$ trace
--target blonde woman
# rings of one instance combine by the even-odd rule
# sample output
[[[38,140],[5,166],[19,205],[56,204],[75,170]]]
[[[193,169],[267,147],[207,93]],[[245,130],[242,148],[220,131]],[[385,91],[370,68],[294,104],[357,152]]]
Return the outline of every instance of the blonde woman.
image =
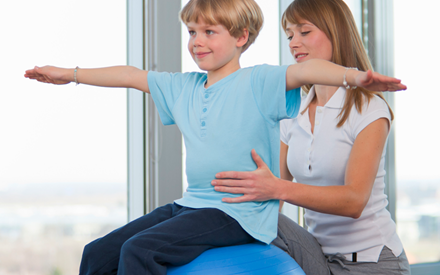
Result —
[[[252,155],[258,167],[254,172],[223,172],[216,175],[217,179],[212,183],[217,191],[244,195],[237,198],[224,198],[224,202],[233,203],[249,201],[281,200],[304,208],[308,232],[281,214],[279,219],[278,236],[274,243],[288,252],[301,266],[307,274],[410,274],[408,262],[401,242],[396,233],[395,224],[386,208],[388,202],[384,190],[384,168],[386,143],[393,118],[393,114],[381,93],[349,85],[344,82],[344,86],[308,85],[302,87],[308,96],[302,97],[299,117],[281,121],[281,143],[280,160],[281,178],[275,177],[253,149]],[[349,8],[342,0],[295,0],[285,11],[282,18],[282,26],[288,37],[290,50],[298,64],[316,58],[327,60],[354,70],[366,71],[372,69]]]

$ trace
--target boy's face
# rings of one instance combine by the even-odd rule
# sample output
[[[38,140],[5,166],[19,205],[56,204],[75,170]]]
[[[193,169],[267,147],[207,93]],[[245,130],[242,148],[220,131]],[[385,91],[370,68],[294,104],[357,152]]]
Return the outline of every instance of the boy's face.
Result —
[[[223,25],[208,25],[201,19],[197,22],[192,22],[188,23],[187,26],[190,36],[188,44],[188,49],[194,60],[200,69],[210,72],[221,70],[231,70],[234,68],[232,72],[239,68],[239,62],[238,62],[241,52],[241,46],[240,38],[233,37]]]

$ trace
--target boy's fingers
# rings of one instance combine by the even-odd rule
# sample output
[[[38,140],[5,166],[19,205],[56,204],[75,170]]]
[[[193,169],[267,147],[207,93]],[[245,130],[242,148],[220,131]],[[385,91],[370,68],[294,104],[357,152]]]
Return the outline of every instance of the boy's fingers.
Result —
[[[407,86],[402,84],[398,84],[396,85],[389,85],[388,88],[389,91],[397,91],[406,90],[407,88]]]

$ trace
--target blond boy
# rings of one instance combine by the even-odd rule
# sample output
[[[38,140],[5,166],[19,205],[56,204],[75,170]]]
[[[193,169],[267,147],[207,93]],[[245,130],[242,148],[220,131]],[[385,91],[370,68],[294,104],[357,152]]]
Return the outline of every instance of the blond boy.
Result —
[[[64,69],[53,67],[37,67],[26,72],[26,77],[47,83],[62,84],[73,82],[109,87],[131,87],[151,94],[164,124],[177,124],[184,137],[187,154],[187,164],[188,188],[181,199],[162,207],[92,242],[85,247],[79,274],[166,274],[166,265],[181,265],[189,262],[206,250],[215,247],[248,243],[256,240],[269,243],[276,237],[278,201],[252,202],[228,204],[221,201],[224,196],[234,196],[216,192],[210,184],[217,172],[234,170],[251,171],[256,168],[250,153],[252,149],[256,149],[275,175],[279,177],[279,120],[296,116],[300,102],[299,87],[305,84],[324,84],[338,86],[345,80],[350,84],[377,89],[401,89],[397,80],[376,74],[359,72],[341,67],[325,61],[315,60],[291,66],[275,66],[263,65],[241,69],[239,59],[241,55],[257,37],[263,22],[262,12],[254,0],[192,0],[181,10],[181,18],[188,28],[190,36],[188,49],[198,67],[208,73],[167,73],[149,72],[126,66],[92,69]]]

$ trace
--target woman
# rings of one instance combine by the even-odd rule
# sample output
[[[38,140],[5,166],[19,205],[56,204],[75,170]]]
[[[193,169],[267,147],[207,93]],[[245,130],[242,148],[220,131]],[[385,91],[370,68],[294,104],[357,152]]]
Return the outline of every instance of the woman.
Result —
[[[280,153],[281,179],[275,177],[254,150],[252,155],[258,167],[254,172],[224,172],[217,174],[213,184],[218,191],[245,195],[237,198],[225,198],[223,202],[261,201],[276,199],[306,208],[305,215],[308,232],[280,214],[278,236],[274,243],[291,254],[307,274],[376,274],[410,274],[408,262],[400,240],[396,233],[395,224],[386,208],[388,202],[384,190],[384,162],[386,142],[393,115],[383,96],[379,93],[347,85],[344,78],[340,88],[320,85],[302,87],[307,94],[302,100],[300,112],[297,118],[281,122],[281,149]],[[290,50],[298,63],[315,58],[325,59],[346,67],[352,67],[364,71],[372,69],[350,10],[342,0],[295,0],[285,11],[282,18],[282,25],[288,37]],[[297,182],[291,182],[294,176]]]

